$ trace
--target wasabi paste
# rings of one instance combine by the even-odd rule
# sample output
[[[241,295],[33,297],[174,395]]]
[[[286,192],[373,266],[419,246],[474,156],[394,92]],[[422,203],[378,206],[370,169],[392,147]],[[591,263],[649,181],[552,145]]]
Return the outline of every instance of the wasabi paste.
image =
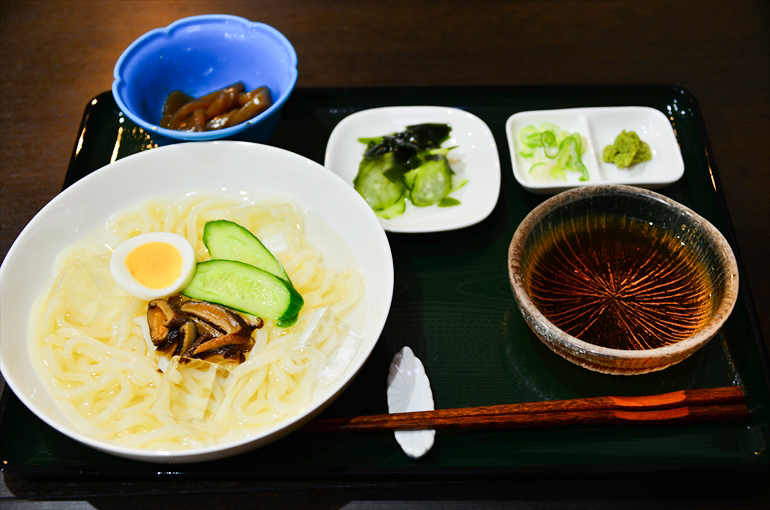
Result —
[[[605,147],[602,154],[602,158],[604,162],[613,163],[620,168],[624,168],[629,167],[635,164],[650,160],[652,157],[651,151],[648,144],[642,141],[634,131],[628,131],[623,130],[616,138],[614,144]]]

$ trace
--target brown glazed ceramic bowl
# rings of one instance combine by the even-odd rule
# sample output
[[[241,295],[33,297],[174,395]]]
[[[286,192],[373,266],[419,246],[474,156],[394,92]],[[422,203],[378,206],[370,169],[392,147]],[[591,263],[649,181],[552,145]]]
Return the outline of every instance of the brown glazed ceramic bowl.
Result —
[[[732,311],[738,292],[738,271],[735,257],[727,241],[713,225],[683,205],[652,191],[621,185],[601,185],[574,189],[555,195],[538,206],[519,225],[510,244],[508,259],[509,277],[514,295],[523,316],[538,338],[555,352],[573,363],[601,373],[632,375],[660,370],[683,360],[702,347],[714,336]]]

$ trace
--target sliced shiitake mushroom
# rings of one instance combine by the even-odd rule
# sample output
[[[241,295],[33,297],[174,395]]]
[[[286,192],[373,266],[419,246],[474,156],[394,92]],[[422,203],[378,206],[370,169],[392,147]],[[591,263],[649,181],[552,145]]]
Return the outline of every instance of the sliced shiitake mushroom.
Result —
[[[190,318],[196,325],[200,336],[206,336],[210,338],[216,337],[224,334],[224,331],[218,329],[209,323],[198,317],[190,314]]]
[[[250,336],[253,329],[241,316],[228,310],[224,307],[213,303],[203,301],[191,300],[183,303],[180,308],[183,312],[196,317],[212,325],[221,331],[226,334],[234,334],[238,335],[243,334]]]
[[[175,347],[178,343],[179,337],[179,329],[172,329],[167,332],[166,336],[163,341],[156,345],[156,351],[160,352],[165,353],[171,350],[175,351]]]
[[[176,355],[181,355],[192,348],[198,338],[198,329],[196,325],[192,320],[188,320],[177,330],[179,333],[179,338],[177,343],[177,347],[174,353]]]
[[[181,307],[182,304],[189,299],[184,296],[181,294],[177,294],[168,298],[168,301],[173,305],[177,307]]]
[[[245,358],[243,353],[250,351],[254,344],[251,334],[253,330],[263,327],[263,320],[257,317],[253,322],[248,322],[238,314],[222,306],[204,301],[184,300],[175,296],[171,298],[154,300],[149,303],[147,315],[153,344],[159,352],[167,352],[174,348],[173,354],[185,357],[210,358],[242,362]]]
[[[221,331],[221,335],[211,336],[211,329],[204,335],[208,338],[202,338],[187,355],[198,356],[207,351],[231,345],[237,346],[241,345],[252,344],[251,333],[255,329],[255,325],[248,324],[241,316],[219,305],[202,301],[191,300],[182,304],[181,308],[195,320],[205,323],[213,329]]]
[[[158,346],[167,342],[168,338],[170,332],[178,328],[188,320],[187,314],[181,311],[178,307],[167,300],[163,299],[157,299],[149,302],[147,314],[150,333],[154,345]]]
[[[197,344],[192,354],[197,355],[209,350],[214,349],[228,345],[236,345],[247,344],[251,342],[251,337],[252,336],[240,333],[238,334],[228,334],[216,337]]]
[[[225,361],[227,360],[241,363],[246,360],[243,352],[236,345],[227,345],[213,349],[207,350],[195,356],[200,359],[205,359],[211,362]]]

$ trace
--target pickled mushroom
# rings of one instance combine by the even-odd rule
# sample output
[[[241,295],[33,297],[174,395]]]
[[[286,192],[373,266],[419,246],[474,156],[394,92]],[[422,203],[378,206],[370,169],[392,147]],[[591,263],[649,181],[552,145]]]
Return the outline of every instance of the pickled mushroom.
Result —
[[[272,105],[272,100],[269,89],[263,86],[246,92],[242,81],[197,98],[192,97],[179,90],[172,91],[167,97],[162,109],[160,127],[173,130],[197,132],[216,130],[234,126],[252,119]]]

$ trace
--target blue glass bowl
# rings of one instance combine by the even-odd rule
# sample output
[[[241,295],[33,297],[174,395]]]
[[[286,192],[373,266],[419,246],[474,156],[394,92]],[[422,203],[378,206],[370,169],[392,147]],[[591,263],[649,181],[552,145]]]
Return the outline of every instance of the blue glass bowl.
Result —
[[[220,139],[235,139],[264,142],[270,138],[278,122],[281,110],[293,90],[298,77],[296,52],[286,37],[270,26],[231,15],[203,15],[180,19],[167,27],[153,30],[143,35],[128,47],[117,61],[114,71],[113,94],[120,109],[132,120],[144,129],[172,140],[198,141]],[[180,90],[194,97],[198,97],[240,81],[248,91],[261,86],[269,87],[273,103],[268,109],[250,120],[235,126],[214,131],[188,132],[165,129],[159,126],[163,104],[171,91]]]

